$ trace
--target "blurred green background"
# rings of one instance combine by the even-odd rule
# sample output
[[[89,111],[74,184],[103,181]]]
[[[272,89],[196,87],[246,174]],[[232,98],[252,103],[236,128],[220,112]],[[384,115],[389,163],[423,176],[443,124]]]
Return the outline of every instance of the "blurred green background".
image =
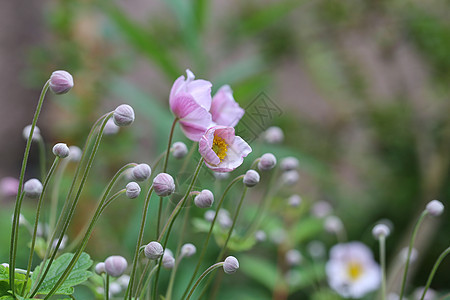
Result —
[[[369,231],[379,219],[389,219],[394,225],[393,235],[388,239],[388,264],[405,244],[414,221],[429,200],[440,199],[448,208],[450,193],[450,18],[450,2],[439,0],[366,1],[348,0],[208,1],[204,0],[128,1],[84,0],[80,1],[43,1],[25,5],[18,0],[0,3],[1,12],[10,16],[2,18],[0,54],[2,68],[0,72],[1,134],[0,176],[17,176],[25,143],[21,137],[21,129],[29,123],[41,87],[53,70],[65,69],[74,75],[75,87],[70,94],[60,97],[50,96],[38,125],[49,145],[59,141],[82,146],[90,127],[99,116],[125,102],[136,109],[136,125],[122,131],[117,137],[106,137],[91,177],[97,178],[90,184],[71,233],[75,235],[82,226],[85,214],[94,208],[94,201],[113,172],[129,161],[150,162],[165,149],[172,117],[168,107],[168,95],[172,82],[189,68],[199,77],[212,81],[214,91],[224,84],[231,85],[236,99],[244,109],[263,93],[279,107],[281,113],[262,126],[277,125],[284,130],[285,144],[269,147],[254,140],[252,159],[270,150],[279,156],[292,155],[300,159],[301,179],[292,191],[312,201],[325,199],[331,203],[347,229],[350,240],[360,240],[377,249]],[[134,239],[125,238],[140,214],[140,205],[118,204],[107,213],[92,239],[89,250],[95,261],[115,253],[126,254],[133,248]],[[442,250],[449,246],[450,220],[448,211],[438,219],[427,221],[418,239],[419,261],[413,266],[415,286],[423,285],[434,261]],[[443,289],[450,287],[450,263],[447,259],[438,271],[432,287]],[[9,229],[1,233],[0,262],[8,260]],[[13,203],[5,199],[1,203],[4,227],[8,228]],[[37,154],[33,153],[28,178],[37,174]]]

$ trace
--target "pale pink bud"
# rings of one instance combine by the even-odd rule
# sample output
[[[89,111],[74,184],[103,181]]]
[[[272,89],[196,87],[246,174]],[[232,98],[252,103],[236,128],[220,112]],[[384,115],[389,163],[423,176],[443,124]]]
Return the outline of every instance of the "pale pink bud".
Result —
[[[231,274],[236,272],[239,268],[239,263],[237,259],[233,256],[228,256],[225,260],[223,266],[224,272],[227,274]]]
[[[262,242],[266,240],[267,236],[265,232],[261,230],[259,230],[255,232],[255,238],[258,242]]]
[[[243,181],[244,184],[248,187],[252,187],[259,183],[260,179],[260,177],[259,173],[254,170],[248,170],[244,176]]]
[[[180,159],[186,156],[188,152],[188,150],[186,144],[182,142],[175,142],[172,146],[170,151],[171,151],[173,156],[177,159]]]
[[[263,134],[263,137],[266,142],[272,144],[276,144],[280,143],[284,140],[284,136],[283,132],[280,127],[275,126],[271,126],[273,127],[269,127]]]
[[[196,253],[196,249],[195,245],[194,245],[190,243],[185,243],[181,248],[181,255],[184,257],[188,257],[192,256]]]
[[[108,119],[108,120],[105,126],[103,133],[105,135],[113,135],[118,133],[120,127],[116,125],[113,119]]]
[[[65,158],[69,156],[70,152],[70,150],[68,146],[64,143],[59,143],[55,144],[52,150],[53,154],[58,157],[61,158]]]
[[[104,272],[105,274],[105,263],[103,262],[98,263],[95,267],[95,273],[99,275],[103,274]]]
[[[291,266],[295,266],[300,264],[302,262],[303,258],[303,257],[299,251],[295,249],[290,249],[292,250],[287,251],[285,255],[285,259],[287,264]]]
[[[17,195],[19,184],[19,180],[15,178],[11,177],[5,177],[0,180],[0,194],[4,196],[5,197],[12,197]]]
[[[151,242],[145,246],[144,251],[145,256],[149,259],[151,260],[155,260],[160,258],[164,253],[164,250],[162,246],[159,242],[155,241],[153,241]]]
[[[328,216],[325,220],[324,226],[326,231],[332,233],[336,233],[341,232],[343,228],[343,224],[339,217],[333,216]]]
[[[438,216],[442,214],[444,210],[444,206],[443,203],[437,200],[432,200],[427,204],[426,209],[430,215],[434,216]]]
[[[37,198],[41,195],[43,188],[42,183],[37,179],[34,178],[29,180],[24,184],[24,189],[23,189],[26,196],[30,198]]]
[[[164,268],[171,269],[173,268],[175,264],[175,260],[171,251],[167,249],[164,252],[162,260],[162,265]]]
[[[136,166],[132,169],[132,178],[137,181],[144,181],[148,179],[151,175],[151,169],[149,165],[144,163]]]
[[[287,171],[282,174],[282,182],[287,185],[293,185],[298,182],[299,178],[299,173],[295,170],[290,170],[292,171]]]
[[[73,78],[71,74],[67,72],[62,70],[58,70],[53,72],[50,78],[50,87],[52,91],[56,94],[65,94],[73,88],[74,84]]]
[[[118,277],[122,275],[124,273],[128,266],[127,260],[124,257],[120,256],[109,256],[105,261],[105,270],[107,274],[113,277]]]
[[[299,165],[299,162],[297,158],[293,157],[287,157],[283,159],[282,158],[280,166],[283,171],[288,171],[297,169]]]
[[[390,231],[389,227],[385,224],[378,224],[376,225],[375,225],[372,231],[372,235],[377,239],[378,239],[381,237],[385,237],[389,236],[390,232]]]
[[[82,150],[77,146],[70,146],[69,149],[69,154],[68,159],[71,161],[76,162],[80,161],[80,160],[82,156]]]
[[[206,208],[211,207],[214,201],[214,196],[212,192],[208,190],[204,189],[206,190],[202,190],[194,199],[194,202],[197,207],[202,208]]]
[[[41,136],[40,130],[37,126],[35,126],[32,137],[32,141],[38,141],[43,138]],[[28,140],[32,126],[33,125],[28,125],[26,126],[25,126],[22,133],[25,140]]]
[[[166,173],[160,173],[154,178],[153,182],[153,186],[155,193],[159,196],[163,197],[171,195],[175,190],[175,185],[174,180],[171,175],[170,175]]]
[[[135,114],[133,109],[130,105],[124,104],[122,104],[117,107],[114,111],[113,118],[115,124],[120,127],[127,126],[133,123],[135,118]]]
[[[258,169],[262,171],[266,171],[270,170],[275,167],[275,166],[277,162],[276,158],[273,154],[269,153],[265,153],[267,154],[262,155],[258,163]]]
[[[212,222],[215,216],[215,211],[211,210],[209,210],[205,212],[204,217],[206,221],[211,222]]]
[[[140,195],[141,189],[139,185],[135,182],[131,182],[126,185],[126,196],[131,199],[135,199],[136,198]]]
[[[302,200],[300,196],[296,194],[289,196],[288,202],[289,206],[293,207],[297,207],[301,204]]]
[[[313,205],[312,210],[312,214],[317,217],[320,218],[322,218],[332,213],[332,208],[330,204],[328,202],[324,201],[319,201]]]

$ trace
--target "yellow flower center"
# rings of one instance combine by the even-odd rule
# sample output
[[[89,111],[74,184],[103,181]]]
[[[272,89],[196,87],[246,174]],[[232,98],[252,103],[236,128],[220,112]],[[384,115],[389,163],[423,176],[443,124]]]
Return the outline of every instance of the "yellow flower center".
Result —
[[[362,275],[363,271],[363,267],[360,263],[354,262],[352,262],[348,264],[348,266],[347,271],[349,276],[352,280],[356,280]]]
[[[220,159],[221,161],[226,157],[227,153],[227,149],[228,145],[223,138],[222,138],[218,136],[214,136],[213,145],[212,144],[212,149]]]

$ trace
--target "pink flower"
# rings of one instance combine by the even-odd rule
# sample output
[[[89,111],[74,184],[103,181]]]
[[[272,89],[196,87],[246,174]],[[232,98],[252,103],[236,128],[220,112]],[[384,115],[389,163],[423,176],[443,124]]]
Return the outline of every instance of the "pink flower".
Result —
[[[221,126],[214,126],[209,128],[199,141],[199,151],[204,159],[207,166],[211,169],[218,172],[229,172],[235,169],[241,165],[244,159],[252,150],[251,148],[241,137],[235,136],[235,131],[233,127]]]
[[[210,112],[211,113],[213,122],[219,125],[235,127],[244,114],[245,111],[238,104],[233,97],[231,88],[227,85],[223,85],[217,92],[213,97]]]
[[[180,76],[174,83],[171,90],[169,100],[170,107],[172,111],[179,120],[182,130],[187,137],[193,141],[198,141],[206,131],[211,124],[212,120],[209,111],[211,107],[211,89],[212,85],[209,81],[203,80],[194,80],[195,76],[190,70],[186,70],[187,78]]]
[[[11,177],[5,177],[0,180],[0,194],[6,197],[11,197],[16,196],[18,191],[19,185],[19,180],[15,178]]]

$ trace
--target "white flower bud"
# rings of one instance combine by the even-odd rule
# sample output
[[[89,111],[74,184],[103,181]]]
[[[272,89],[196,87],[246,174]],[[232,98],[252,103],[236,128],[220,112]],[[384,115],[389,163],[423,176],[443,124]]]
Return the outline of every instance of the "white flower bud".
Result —
[[[196,246],[190,243],[185,243],[181,248],[181,255],[184,257],[189,257],[193,256],[196,252]]]
[[[111,282],[109,286],[110,297],[111,296],[118,294],[122,291],[122,288],[120,284],[116,282]]]
[[[263,134],[263,137],[266,142],[272,144],[276,144],[280,143],[284,140],[284,136],[283,132],[280,127],[275,126],[271,126],[273,127],[269,127]]]
[[[58,70],[53,72],[50,78],[50,84],[49,84],[52,91],[56,94],[64,94],[71,90],[73,88],[74,84],[73,78],[71,74],[67,72],[62,70]]]
[[[209,210],[205,212],[204,217],[206,221],[212,222],[215,216],[215,211],[211,210]]]
[[[288,205],[292,207],[297,207],[301,204],[302,200],[302,199],[299,195],[295,194],[293,195],[291,195],[288,200]]]
[[[113,135],[118,133],[120,127],[116,125],[113,119],[108,119],[108,120],[105,126],[103,133],[105,135]]]
[[[105,270],[107,274],[113,277],[118,277],[122,275],[124,273],[128,266],[127,260],[124,257],[120,256],[109,256],[105,261]]]
[[[228,178],[230,174],[226,172],[213,172],[214,177],[218,180],[224,180]]]
[[[131,182],[126,185],[126,196],[131,199],[135,199],[136,198],[140,195],[141,189],[139,185],[135,182]]]
[[[132,178],[137,181],[144,181],[148,179],[151,175],[151,169],[149,165],[144,163],[136,166],[132,169]]]
[[[323,218],[328,215],[331,214],[332,210],[332,208],[330,204],[328,202],[324,201],[317,201],[313,206],[311,211],[314,216],[318,218]]]
[[[68,146],[64,143],[59,143],[55,144],[52,150],[53,154],[58,157],[61,158],[65,158],[69,156],[70,152],[70,150]]]
[[[298,168],[299,164],[299,162],[297,158],[293,157],[287,157],[283,159],[282,159],[280,164],[281,170],[286,171],[294,170]]]
[[[202,208],[206,208],[211,207],[214,201],[214,196],[212,192],[206,189],[204,189],[194,198],[194,202],[197,207]]]
[[[277,162],[276,157],[271,153],[267,153],[263,155],[262,155],[258,163],[258,169],[261,171],[266,171],[270,170],[275,167],[275,166]]]
[[[130,276],[126,274],[123,274],[123,275],[118,278],[117,277],[117,281],[121,286],[123,288],[127,288],[130,281]]]
[[[64,235],[62,239],[58,249],[59,251],[64,249],[66,247],[68,239],[68,236],[66,235]],[[54,241],[53,239],[52,245],[52,249],[55,249],[57,247],[59,240],[60,239],[55,239]]]
[[[444,210],[444,206],[443,203],[437,200],[432,200],[427,204],[426,209],[430,215],[434,216],[438,216],[442,214]]]
[[[255,232],[255,238],[258,242],[262,242],[265,241],[267,237],[265,232],[261,230],[259,230]]]
[[[228,256],[225,260],[223,266],[224,272],[227,274],[231,274],[236,272],[239,268],[239,263],[237,259],[233,256]]]
[[[36,126],[35,126],[32,137],[32,141],[38,141],[42,138],[41,136],[40,129]],[[27,140],[28,140],[30,133],[32,125],[27,125],[23,130],[22,134],[26,141]]]
[[[293,185],[298,182],[299,178],[299,173],[295,170],[289,170],[291,171],[287,171],[282,174],[282,179],[281,179],[284,184],[289,185],[287,186]]]
[[[186,156],[188,152],[188,149],[184,142],[175,142],[172,146],[170,152],[171,150],[172,155],[177,159],[180,159]]]
[[[299,251],[295,249],[290,249],[292,250],[287,251],[285,255],[285,259],[287,264],[290,266],[294,266],[298,265],[302,262],[303,258],[303,257]]]
[[[175,185],[174,180],[172,176],[166,173],[160,173],[154,178],[153,182],[153,186],[155,193],[159,196],[163,197],[171,195],[175,190]]]
[[[163,255],[162,262],[162,266],[167,269],[171,269],[173,268],[175,264],[175,260],[171,251],[167,249],[166,252],[165,250]]]
[[[80,161],[80,160],[82,156],[82,150],[77,146],[70,146],[69,149],[70,150],[69,153],[68,159],[71,161],[76,162]]]
[[[336,233],[341,232],[343,228],[343,224],[341,220],[336,216],[329,216],[327,217],[326,217],[324,225],[326,231],[330,233]]]
[[[243,181],[244,184],[248,187],[252,187],[259,183],[260,179],[260,177],[259,173],[254,170],[248,170],[244,176]]]
[[[449,299],[446,297],[438,298],[438,293],[434,290],[430,288],[428,288],[424,298],[422,299],[425,300],[432,300],[445,299]],[[422,298],[421,299],[425,287],[421,286],[423,287],[419,287],[414,291],[413,295],[412,300],[421,300]]]
[[[95,267],[95,273],[99,275],[103,274],[104,272],[105,274],[105,263],[103,262],[98,263]]]
[[[372,231],[372,235],[377,239],[378,239],[383,236],[384,237],[385,237],[389,236],[390,232],[390,231],[389,227],[385,224],[380,223],[380,224],[375,225]]]
[[[153,241],[151,242],[145,246],[144,251],[145,256],[149,259],[151,260],[155,260],[160,258],[164,253],[164,250],[162,246],[159,242],[155,241]]]
[[[131,106],[126,104],[122,104],[117,107],[114,111],[113,118],[115,124],[120,127],[127,126],[133,123],[135,118],[134,110]]]
[[[218,215],[217,220],[219,224],[222,228],[227,229],[231,227],[232,225],[232,221],[231,219],[228,211],[224,209],[220,209]]]
[[[407,258],[409,249],[410,248],[406,247],[401,250],[399,255],[402,262],[406,263]],[[417,260],[418,256],[419,253],[418,253],[417,249],[413,248],[411,250],[410,258],[410,262],[414,262]]]
[[[41,182],[37,179],[33,178],[24,183],[24,187],[23,189],[26,196],[30,198],[38,198],[41,194],[43,190],[43,187]]]

